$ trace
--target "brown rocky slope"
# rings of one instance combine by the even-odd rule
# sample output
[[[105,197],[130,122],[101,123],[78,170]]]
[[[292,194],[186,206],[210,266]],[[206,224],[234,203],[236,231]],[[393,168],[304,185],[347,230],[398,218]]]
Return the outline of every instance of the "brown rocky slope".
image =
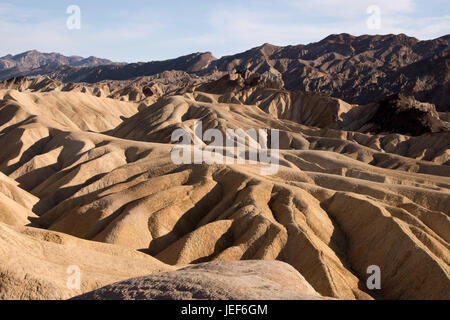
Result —
[[[39,69],[33,72],[23,73],[9,73],[9,77],[20,75],[46,75],[64,82],[86,82],[93,83],[105,80],[129,80],[143,76],[150,76],[167,71],[177,70],[196,75],[209,75],[217,71],[224,72],[240,71],[245,69],[262,74],[266,72],[277,73],[284,80],[284,89],[318,92],[355,104],[363,105],[381,100],[387,96],[400,93],[414,98],[422,102],[434,104],[439,112],[450,112],[449,96],[450,52],[450,36],[446,35],[436,39],[421,41],[403,34],[353,36],[346,33],[331,35],[320,41],[304,45],[292,45],[284,47],[267,44],[236,54],[217,59],[210,53],[197,53],[165,61],[117,65],[77,67],[67,65],[56,68]]]

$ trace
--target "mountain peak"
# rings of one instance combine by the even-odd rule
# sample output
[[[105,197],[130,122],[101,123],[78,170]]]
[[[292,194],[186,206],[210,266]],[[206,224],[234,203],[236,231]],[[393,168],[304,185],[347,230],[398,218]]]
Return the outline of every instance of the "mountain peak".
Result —
[[[263,43],[265,44],[261,45],[261,48],[271,48],[278,47],[274,45],[269,43]]]
[[[343,33],[339,34],[332,34],[327,37],[320,42],[339,42],[341,43],[351,41],[355,39],[356,37],[350,34],[346,33]]]

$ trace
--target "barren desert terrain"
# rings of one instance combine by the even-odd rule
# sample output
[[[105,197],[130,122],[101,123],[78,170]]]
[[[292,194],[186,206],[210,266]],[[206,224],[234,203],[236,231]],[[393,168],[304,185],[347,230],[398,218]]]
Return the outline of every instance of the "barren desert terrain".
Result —
[[[46,76],[18,77],[0,83],[0,299],[154,299],[450,299],[450,131],[448,97],[448,70],[444,85],[440,78],[419,90],[407,80],[408,68],[424,51],[449,49],[449,37],[422,44],[400,36],[394,40],[415,48],[411,51],[385,44],[393,39],[372,38],[372,52],[362,50],[369,40],[342,35],[305,48],[267,46],[216,62],[209,56],[195,61],[194,68],[174,71],[175,63],[153,75],[145,74],[137,78],[66,82]],[[280,133],[277,154],[278,171],[263,175],[264,163],[174,163],[172,132],[182,129],[195,140],[212,128],[226,136],[228,130],[276,130]],[[379,86],[387,90],[381,99],[378,92],[360,96],[371,88],[354,81],[364,82],[359,62],[372,60],[370,76],[378,72]],[[381,290],[369,290],[367,267],[376,265],[381,269]],[[76,290],[67,286],[68,266],[79,266],[82,284]],[[394,67],[386,61],[398,52],[409,52],[400,66]],[[246,150],[254,142],[251,138],[237,141]],[[448,59],[432,55],[422,60],[437,59],[448,67]],[[340,74],[344,65],[354,74]],[[335,97],[341,86],[345,89],[341,98]],[[390,78],[403,82],[400,89]],[[208,141],[202,140],[200,147],[207,147]],[[328,61],[332,51],[335,63]],[[195,130],[201,120],[201,133]],[[303,57],[295,56],[301,48]]]

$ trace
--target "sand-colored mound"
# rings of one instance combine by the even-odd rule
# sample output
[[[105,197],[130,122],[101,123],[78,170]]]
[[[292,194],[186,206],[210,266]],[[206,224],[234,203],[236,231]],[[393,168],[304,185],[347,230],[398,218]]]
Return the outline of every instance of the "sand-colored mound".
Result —
[[[128,80],[109,80],[93,83],[84,83],[72,82],[66,83],[52,79],[46,76],[39,76],[30,78],[24,77],[13,78],[9,80],[0,82],[0,89],[13,89],[22,92],[29,92],[33,93],[44,92],[61,92],[82,93],[101,98],[109,98],[124,101],[129,101],[138,102],[143,105],[149,105],[154,103],[162,96],[178,90],[185,87],[197,86],[204,83],[221,77],[223,73],[217,72],[199,77],[182,71],[165,71],[152,76],[146,76]]]
[[[418,136],[426,133],[445,132],[450,132],[450,124],[440,117],[434,105],[417,101],[411,96],[394,95],[383,100],[365,105],[352,105],[338,99],[316,92],[292,91],[282,89],[282,86],[267,84],[265,73],[261,75],[247,71],[243,72],[228,74],[217,80],[188,88],[182,88],[176,92],[179,94],[191,92],[197,101],[216,103],[226,103],[250,105],[255,105],[275,118],[292,121],[299,124],[327,129],[335,129],[356,131],[364,133],[397,133]]]
[[[18,182],[12,179],[0,172],[0,193],[21,205],[22,206],[30,210],[34,209],[33,208],[39,200],[39,199],[31,194],[20,188]]]
[[[177,271],[133,279],[110,285],[75,298],[75,300],[202,300],[316,300],[323,299],[294,268],[284,263],[272,261],[240,261],[238,262],[212,262],[184,268]]]
[[[73,161],[68,159],[84,148],[82,144],[70,143],[67,132],[89,131],[100,132],[107,131],[115,127],[126,118],[136,113],[138,109],[138,105],[134,103],[122,102],[110,99],[97,98],[86,94],[62,92],[36,93],[0,90],[0,118],[0,141],[4,148],[0,156],[0,170],[18,182],[20,186],[28,190],[38,184],[57,171],[63,165],[62,161]],[[64,150],[59,150],[59,145],[65,145]]]
[[[122,119],[134,115],[137,111],[138,105],[134,103],[122,102],[109,99],[102,99],[86,94],[66,92],[63,94],[56,92],[37,93],[25,92],[21,92],[14,90],[0,90],[0,111],[1,120],[0,129],[6,128],[13,123],[27,123],[39,121],[52,128],[67,130],[79,130],[99,132],[103,132],[112,129],[121,123]]]
[[[402,299],[450,299],[450,283],[449,279],[450,271],[450,261],[448,241],[449,237],[449,227],[440,236],[431,229],[416,216],[401,208],[390,206],[383,206],[376,202],[359,195],[339,193],[334,196],[328,207],[328,211],[348,237],[348,254],[356,270],[368,264],[377,265],[383,270],[381,282],[385,283],[382,290],[388,298]],[[444,215],[440,218],[442,223],[448,226],[449,218]],[[408,287],[416,290],[407,290]],[[404,251],[401,247],[409,249]],[[361,268],[360,272],[365,272]]]
[[[327,129],[359,130],[373,115],[378,109],[370,106],[351,105],[341,100],[317,93],[283,90],[281,86],[267,84],[267,76],[247,71],[243,73],[228,74],[218,80],[188,88],[179,89],[178,94],[191,91],[197,101],[216,103],[225,103],[249,105],[255,105],[277,119],[289,120],[299,124]]]
[[[163,264],[149,256],[116,246],[86,241],[62,234],[32,228],[18,227],[12,228],[0,223],[0,299],[66,299],[101,287],[107,284],[133,277],[172,270],[172,268]],[[66,286],[73,271],[68,272],[69,266],[77,266],[81,272],[81,284],[80,289],[72,289]]]
[[[17,182],[6,176],[2,173],[0,173],[0,222],[12,225],[22,226],[31,223],[30,219],[37,218],[37,216],[32,211],[39,200],[38,198],[27,192],[19,187]]]
[[[11,225],[16,225],[21,226],[29,224],[32,220],[29,220],[37,217],[31,210],[24,207],[19,204],[3,194],[4,193],[0,193],[0,222],[5,223]]]
[[[193,138],[194,124],[201,119],[204,133],[207,129],[215,128],[220,130],[225,137],[227,129],[275,129],[280,130],[280,149],[310,149],[331,151],[342,154],[361,161],[384,167],[388,166],[403,170],[444,175],[450,175],[449,168],[439,166],[437,170],[433,169],[433,164],[428,162],[418,163],[417,160],[434,161],[439,164],[449,162],[450,138],[450,132],[445,132],[414,137],[397,134],[373,135],[339,130],[312,128],[289,121],[284,121],[264,112],[256,105],[245,105],[233,103],[219,103],[209,94],[210,100],[204,101],[205,94],[185,93],[184,96],[171,96],[161,99],[149,108],[142,111],[125,121],[110,133],[115,136],[126,139],[152,142],[171,143],[171,134],[177,129],[181,128],[191,133]]]

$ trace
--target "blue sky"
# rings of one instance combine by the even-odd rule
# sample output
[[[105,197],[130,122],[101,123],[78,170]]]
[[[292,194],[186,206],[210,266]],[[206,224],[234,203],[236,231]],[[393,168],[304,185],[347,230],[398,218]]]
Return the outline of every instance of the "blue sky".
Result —
[[[240,52],[267,42],[277,45],[308,43],[318,41],[332,33],[348,32],[355,35],[372,34],[402,33],[422,39],[430,39],[450,33],[450,0],[290,0],[267,1],[261,0],[229,0],[223,1],[203,0],[177,1],[129,0],[125,1],[81,0],[26,0],[0,1],[0,37],[2,41],[0,55],[15,54],[32,49],[47,52],[59,52],[67,55],[96,56],[113,60],[131,62],[167,59],[194,52],[210,51],[217,57]],[[81,30],[69,30],[65,24],[69,16],[66,12],[68,5],[78,5],[81,10]],[[366,23],[370,16],[366,9],[375,4],[380,10],[379,29],[370,29]]]

